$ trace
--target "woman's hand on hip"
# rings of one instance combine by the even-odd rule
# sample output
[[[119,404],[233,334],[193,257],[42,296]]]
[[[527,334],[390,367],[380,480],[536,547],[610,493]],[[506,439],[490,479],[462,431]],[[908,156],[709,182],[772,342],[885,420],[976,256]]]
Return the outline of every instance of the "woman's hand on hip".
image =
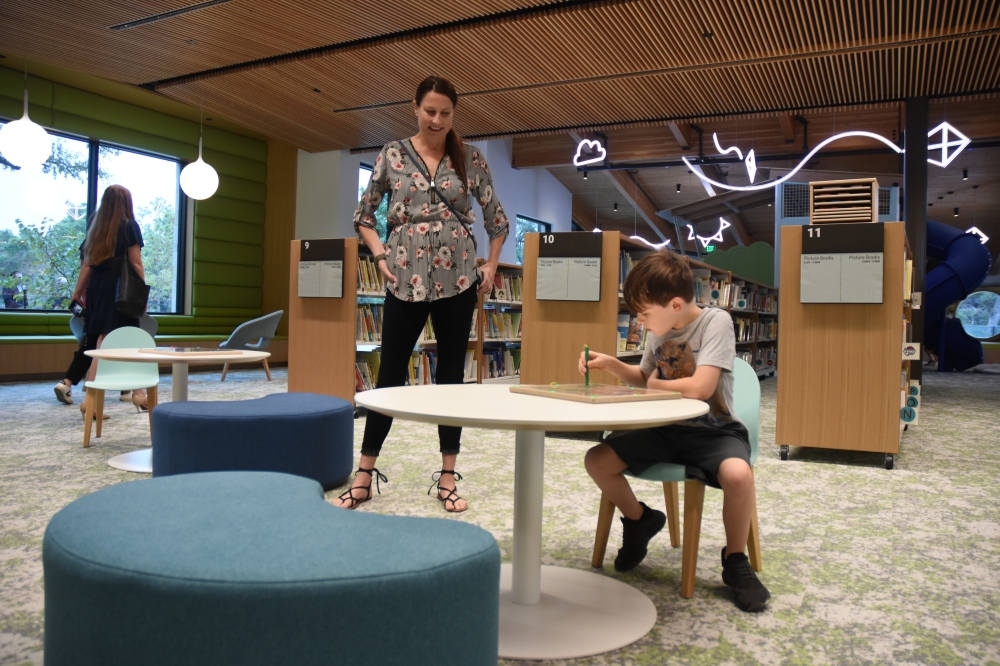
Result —
[[[387,259],[381,259],[378,263],[379,270],[385,279],[390,282],[394,284],[398,284],[398,280],[396,277],[388,267]]]
[[[489,261],[480,266],[481,283],[477,292],[488,294],[492,289],[494,284],[493,280],[497,269],[497,264]]]

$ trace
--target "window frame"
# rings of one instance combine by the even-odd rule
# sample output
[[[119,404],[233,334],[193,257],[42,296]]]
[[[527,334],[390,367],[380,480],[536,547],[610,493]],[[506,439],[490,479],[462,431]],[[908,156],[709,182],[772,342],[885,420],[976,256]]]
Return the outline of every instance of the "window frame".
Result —
[[[541,231],[535,230],[527,233],[541,233],[546,234],[552,231],[552,224],[524,214],[515,213],[515,238],[514,255],[515,263],[517,263],[517,252],[519,244],[523,248],[523,234],[520,243],[517,240],[517,225],[519,220],[524,220],[525,222],[544,226]],[[523,249],[522,250],[522,261],[517,265],[523,265]]]
[[[174,162],[177,166],[178,181],[177,186],[178,198],[176,204],[175,218],[180,251],[175,255],[176,297],[173,311],[151,313],[159,315],[182,315],[187,312],[188,292],[186,276],[186,268],[193,244],[188,237],[188,198],[180,186],[179,174],[190,162],[173,156],[100,139],[78,135],[45,127],[45,131],[52,136],[68,139],[88,144],[88,153],[86,219],[85,228],[88,233],[93,215],[99,205],[100,195],[98,191],[99,155],[101,146],[163,160]],[[1,309],[7,313],[62,313],[62,310],[29,308],[11,310]],[[0,116],[0,125],[12,122],[17,119]]]

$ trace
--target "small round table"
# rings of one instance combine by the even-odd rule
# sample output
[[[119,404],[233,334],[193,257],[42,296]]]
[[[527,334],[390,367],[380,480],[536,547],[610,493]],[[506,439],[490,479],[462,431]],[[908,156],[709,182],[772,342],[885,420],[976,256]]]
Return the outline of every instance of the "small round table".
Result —
[[[172,400],[175,402],[188,400],[188,366],[192,364],[214,364],[259,362],[269,357],[270,352],[235,350],[231,351],[206,353],[181,353],[161,354],[142,352],[137,348],[93,349],[84,353],[94,358],[120,361],[168,364],[172,364]],[[108,461],[109,465],[119,470],[142,473],[152,473],[151,448],[147,448],[116,456]]]
[[[707,414],[707,403],[688,399],[602,404],[593,404],[511,393],[508,386],[467,384],[385,388],[357,393],[356,404],[398,418],[442,425],[515,430],[513,564],[502,566],[499,644],[499,657],[514,659],[568,659],[604,653],[631,644],[646,635],[656,622],[655,606],[642,592],[609,577],[575,569],[541,565],[544,431],[591,431],[633,429],[659,426]]]

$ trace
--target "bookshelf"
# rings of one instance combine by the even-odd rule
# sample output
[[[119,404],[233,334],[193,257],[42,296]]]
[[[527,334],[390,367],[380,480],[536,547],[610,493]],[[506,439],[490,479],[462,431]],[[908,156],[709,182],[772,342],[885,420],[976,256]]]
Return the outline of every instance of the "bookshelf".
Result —
[[[515,264],[500,263],[494,278],[494,286],[482,303],[482,325],[481,330],[482,350],[480,374],[483,383],[517,383],[520,374],[523,309],[523,267]]]
[[[522,330],[522,382],[528,384],[579,383],[575,352],[587,344],[595,351],[613,355],[628,363],[638,363],[643,355],[646,336],[640,330],[634,345],[627,340],[634,321],[620,296],[624,280],[634,263],[652,252],[647,246],[631,241],[615,231],[603,232],[601,300],[597,303],[583,302],[538,301],[534,298],[539,234],[525,234],[525,253]],[[735,330],[738,319],[745,322],[748,337],[736,347],[738,353],[755,368],[759,377],[775,375],[777,365],[778,289],[737,276],[732,273],[685,257],[695,275],[695,300],[702,306],[723,308],[733,316]],[[601,383],[617,383],[617,379],[608,373],[596,372],[591,380]],[[623,337],[625,349],[620,347]]]
[[[776,439],[782,460],[787,458],[789,445],[884,453],[886,469],[891,469],[900,445],[902,431],[901,410],[910,387],[910,361],[902,361],[902,345],[912,340],[911,272],[906,270],[910,259],[903,222],[884,223],[883,290],[881,303],[800,303],[801,256],[804,229],[809,226],[786,226],[781,229],[782,344],[779,355],[783,371],[778,377]]]

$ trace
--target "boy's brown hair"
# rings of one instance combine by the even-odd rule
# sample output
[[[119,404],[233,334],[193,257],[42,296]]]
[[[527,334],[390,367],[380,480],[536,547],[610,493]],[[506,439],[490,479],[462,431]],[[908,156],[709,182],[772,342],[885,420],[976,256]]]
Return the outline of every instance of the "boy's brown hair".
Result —
[[[623,296],[627,307],[633,312],[637,312],[650,305],[666,306],[673,298],[680,297],[687,303],[694,300],[693,274],[686,261],[679,255],[666,250],[661,250],[645,257],[636,263],[626,278],[623,289]]]

